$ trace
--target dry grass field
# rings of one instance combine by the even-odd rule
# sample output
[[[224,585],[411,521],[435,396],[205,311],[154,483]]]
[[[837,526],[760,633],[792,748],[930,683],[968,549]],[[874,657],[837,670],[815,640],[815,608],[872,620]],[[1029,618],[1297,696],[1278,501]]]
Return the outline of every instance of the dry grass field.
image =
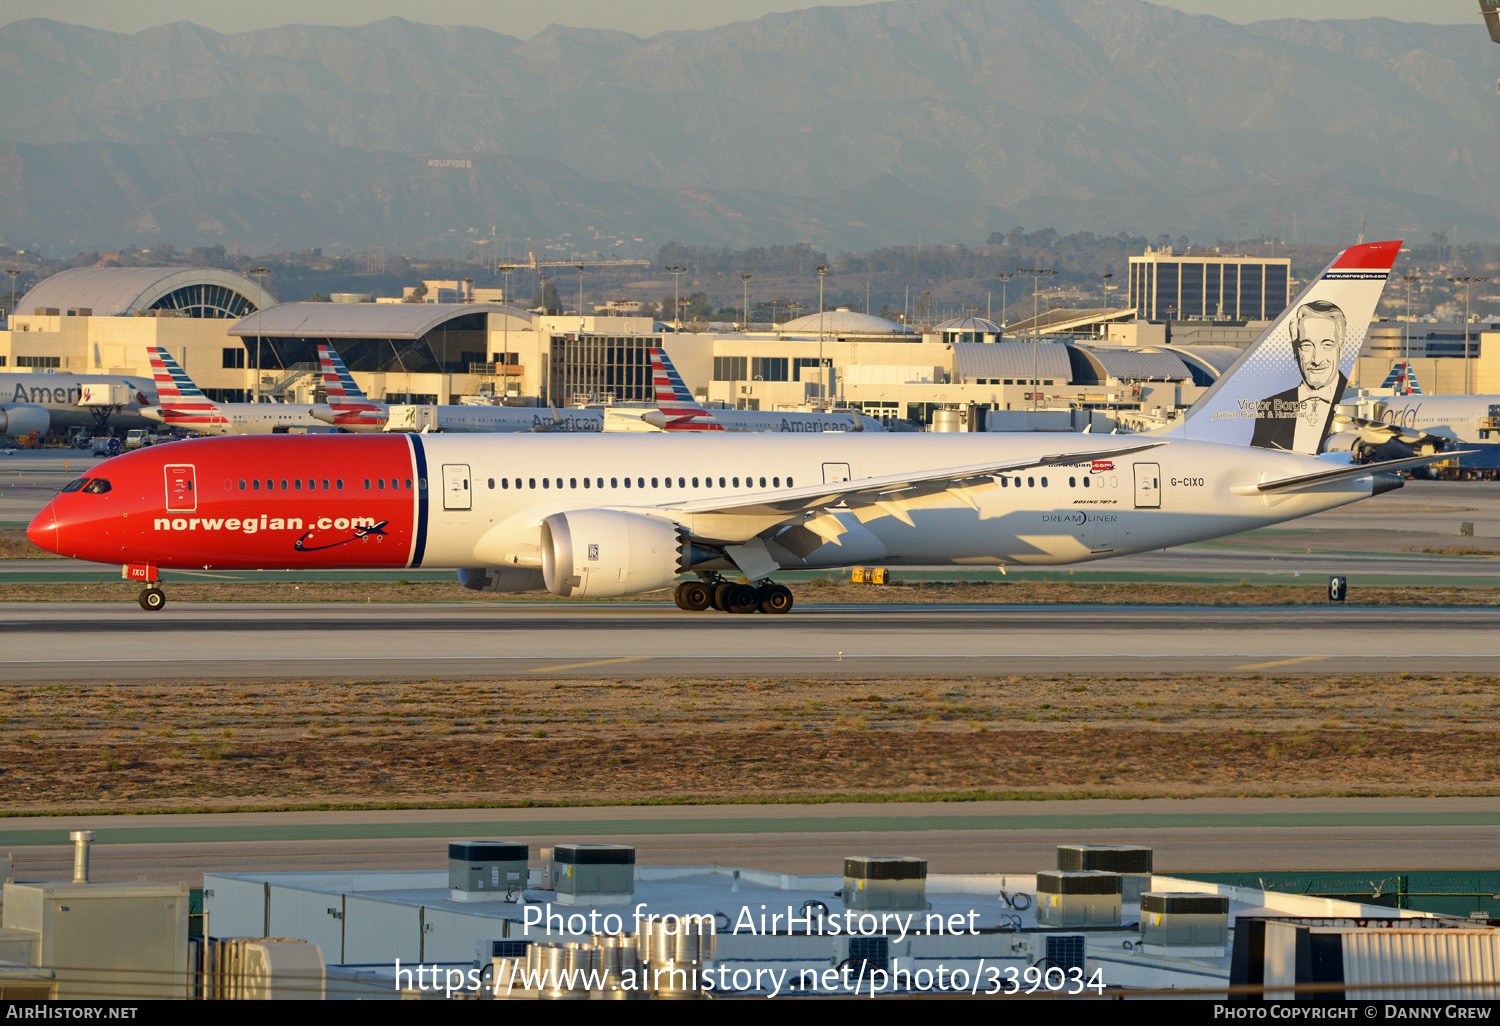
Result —
[[[745,801],[896,800],[908,798],[1237,795],[1478,795],[1500,793],[1500,680],[1404,676],[1355,679],[1328,677],[1063,677],[840,681],[668,679],[617,681],[307,682],[0,685],[0,788],[7,813],[396,805],[428,806]]]

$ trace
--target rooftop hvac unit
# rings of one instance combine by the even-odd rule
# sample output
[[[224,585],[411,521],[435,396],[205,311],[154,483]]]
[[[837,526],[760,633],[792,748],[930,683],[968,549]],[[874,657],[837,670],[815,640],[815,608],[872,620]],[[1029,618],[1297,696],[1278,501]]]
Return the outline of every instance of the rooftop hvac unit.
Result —
[[[449,875],[450,897],[458,901],[515,901],[526,888],[528,877],[528,846],[523,843],[500,841],[470,841],[449,843]]]
[[[1058,845],[1057,852],[1057,869],[1068,871],[1100,871],[1122,874],[1122,901],[1127,903],[1139,902],[1142,891],[1149,889],[1153,865],[1153,849],[1143,846],[1092,844]]]
[[[1140,895],[1141,909],[1140,931],[1142,944],[1152,953],[1165,953],[1167,948],[1179,955],[1184,948],[1198,949],[1194,953],[1223,955],[1228,943],[1228,912],[1229,900],[1226,896],[1192,893],[1148,891]]]
[[[597,904],[626,902],[633,896],[636,851],[633,847],[613,844],[564,844],[555,846],[551,871],[552,884],[559,904]]]
[[[507,959],[525,961],[527,950],[532,941],[525,939],[484,939],[477,942],[474,966],[478,970],[492,964],[495,959]]]
[[[925,859],[910,857],[888,856],[884,857],[851,857],[845,859],[843,898],[846,909],[853,911],[899,911],[922,910],[926,908],[925,887],[927,864]]]
[[[1059,871],[1043,871],[1037,874],[1037,921],[1043,927],[1119,926],[1121,922],[1121,874],[1096,871]]]

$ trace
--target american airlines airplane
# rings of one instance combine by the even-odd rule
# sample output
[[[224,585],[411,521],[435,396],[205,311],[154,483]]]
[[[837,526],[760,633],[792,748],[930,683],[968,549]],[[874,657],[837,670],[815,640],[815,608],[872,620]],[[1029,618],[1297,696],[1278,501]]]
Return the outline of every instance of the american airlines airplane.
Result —
[[[1392,471],[1427,463],[1430,456],[1359,466],[1316,456],[1328,429],[1327,396],[1350,371],[1399,243],[1354,246],[1339,255],[1210,389],[1175,430],[1158,437],[1051,434],[680,434],[330,436],[210,439],[189,447],[136,451],[105,462],[68,485],[29,525],[28,537],[45,549],[76,558],[123,565],[126,577],[143,581],[142,608],[162,608],[161,568],[454,568],[465,587],[505,593],[545,589],[565,598],[631,595],[674,586],[680,608],[785,614],[792,594],[770,578],[776,570],[864,565],[1064,565],[1220,537],[1316,513],[1401,487]]]
[[[0,436],[12,437],[35,432],[44,434],[53,429],[110,424],[117,428],[150,427],[150,422],[141,413],[152,405],[153,383],[143,378],[99,374],[87,375],[41,372],[0,373]]]
[[[199,434],[212,435],[244,435],[284,433],[295,430],[331,430],[313,414],[318,404],[258,403],[222,403],[211,400],[193,383],[173,357],[161,347],[147,347],[160,405],[142,412],[145,416],[171,427],[180,427]]]
[[[515,431],[609,432],[744,431],[805,433],[859,431],[885,431],[881,422],[851,411],[828,412],[788,411],[709,410],[697,403],[662,349],[649,350],[656,406],[595,408],[509,407],[474,405],[394,405],[387,408],[386,431],[490,432]]]
[[[849,410],[828,412],[707,409],[697,402],[665,352],[659,348],[647,351],[652,372],[655,407],[614,407],[606,409],[603,430],[716,431],[746,431],[814,433],[826,431],[885,431],[880,421]]]

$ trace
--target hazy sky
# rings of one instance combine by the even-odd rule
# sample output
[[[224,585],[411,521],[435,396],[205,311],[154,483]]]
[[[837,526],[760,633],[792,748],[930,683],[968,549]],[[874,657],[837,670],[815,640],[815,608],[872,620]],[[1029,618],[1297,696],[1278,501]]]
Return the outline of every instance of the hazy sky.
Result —
[[[554,0],[544,5],[532,0],[318,0],[192,0],[6,0],[3,23],[37,16],[119,32],[133,32],[149,26],[185,19],[224,33],[295,23],[342,25],[362,24],[394,16],[427,23],[481,27],[527,39],[551,23],[623,30],[643,37],[674,29],[702,29],[756,18],[768,12],[804,9],[818,4],[802,0]],[[1482,24],[1475,0],[1162,0],[1167,6],[1241,22],[1284,17],[1330,18],[1388,17],[1408,21]],[[870,0],[829,0],[827,5],[848,6]]]

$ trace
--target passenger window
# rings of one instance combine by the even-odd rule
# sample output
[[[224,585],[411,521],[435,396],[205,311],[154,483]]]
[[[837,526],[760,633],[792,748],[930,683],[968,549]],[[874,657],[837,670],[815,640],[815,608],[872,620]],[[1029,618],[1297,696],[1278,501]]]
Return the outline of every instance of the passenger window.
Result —
[[[1001,487],[1008,487],[1009,483],[1008,479],[1002,476],[1000,479]]]
[[[257,479],[252,479],[251,483],[252,485],[252,490],[259,492],[260,488],[260,481]]]
[[[610,487],[614,488],[618,487],[617,480],[616,478],[610,478]],[[628,484],[628,478],[627,480],[627,486]]]
[[[577,478],[569,478],[569,488],[577,488]]]
[[[529,479],[529,487],[534,490],[536,487],[536,479]]]
[[[335,479],[336,490],[343,490],[344,484],[343,479]]]
[[[1085,489],[1091,487],[1089,477],[1084,477],[1082,480],[1082,485]]]
[[[686,487],[686,482],[684,477],[680,477],[677,479],[679,488]]]
[[[598,488],[604,488],[604,480],[601,476],[600,478],[598,478],[596,483]]]
[[[301,479],[294,479],[292,483],[293,483],[294,489],[300,491],[302,488],[302,484]]]
[[[740,478],[736,476],[732,478],[733,486],[738,488],[740,484]]]
[[[585,477],[583,480],[583,487],[586,489],[590,487],[590,479]]]
[[[287,479],[282,479],[280,484],[281,490],[289,490],[289,483]]]
[[[726,487],[726,479],[723,477],[719,477],[718,483],[720,488]]]
[[[624,487],[627,489],[631,487],[631,481],[628,477],[624,479]]]
[[[501,479],[501,486],[502,490],[508,490],[508,479]]]
[[[316,483],[314,479],[307,479],[307,490],[314,490],[316,487]]]
[[[766,480],[763,476],[758,480],[760,480],[760,487],[766,487]]]
[[[385,490],[385,483],[384,479],[377,479],[377,486],[378,490]]]
[[[1043,477],[1040,479],[1041,483],[1041,487],[1046,488],[1048,485],[1048,481],[1046,477]]]
[[[542,485],[543,489],[547,489],[549,486],[549,479],[544,477],[542,480]]]
[[[1076,487],[1076,481],[1074,477],[1069,477],[1069,487]]]
[[[412,490],[412,479],[405,479],[405,490]],[[493,488],[493,479],[490,484]]]
[[[780,487],[779,477],[775,477],[773,480],[773,487]]]
[[[330,484],[329,479],[322,479],[322,490],[329,490]]]
[[[787,483],[787,487],[789,488],[793,487],[793,480],[789,475]]]
[[[244,479],[240,479],[238,484],[238,488],[242,491],[246,490],[246,483]]]
[[[1027,477],[1027,487],[1035,487],[1035,479],[1031,477]]]
[[[658,480],[657,478],[651,478],[651,487],[655,488],[659,487]]]
[[[265,482],[265,488],[267,491],[274,490],[274,481],[271,479],[267,479]]]
[[[690,480],[692,480],[692,486],[696,489],[699,485],[699,477],[694,477]]]

